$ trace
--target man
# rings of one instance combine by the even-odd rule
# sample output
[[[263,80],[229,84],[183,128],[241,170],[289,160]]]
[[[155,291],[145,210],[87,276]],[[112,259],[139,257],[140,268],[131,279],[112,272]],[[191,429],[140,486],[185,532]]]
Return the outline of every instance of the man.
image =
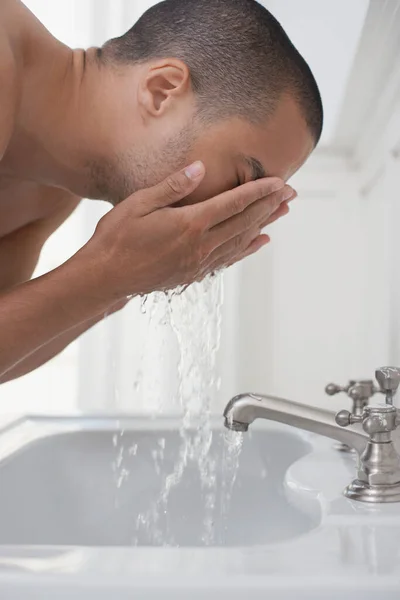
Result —
[[[116,311],[131,296],[187,284],[256,252],[270,240],[260,233],[266,225],[289,212],[287,203],[297,195],[285,182],[305,162],[320,138],[323,117],[320,95],[310,70],[273,16],[254,0],[168,0],[150,9],[128,33],[97,48],[73,51],[54,39],[19,0],[1,0],[0,13],[0,381],[6,381],[28,372],[59,352],[108,312]],[[76,208],[82,198],[104,199],[116,206],[99,223],[93,238],[72,259],[39,279],[30,280],[44,242]]]

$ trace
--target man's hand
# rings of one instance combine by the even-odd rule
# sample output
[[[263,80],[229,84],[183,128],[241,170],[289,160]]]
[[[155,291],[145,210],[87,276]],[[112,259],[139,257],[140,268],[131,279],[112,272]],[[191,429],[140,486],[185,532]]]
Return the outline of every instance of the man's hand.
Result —
[[[249,183],[199,204],[179,207],[173,206],[192,193],[204,178],[205,170],[203,163],[195,163],[186,169],[170,177],[155,187],[135,193],[102,218],[93,237],[82,251],[96,270],[100,268],[100,277],[110,300],[162,290],[171,289],[203,279],[208,273],[235,262],[257,251],[269,242],[269,237],[260,234],[266,224],[287,212],[287,202],[296,196],[294,190],[279,179],[271,178]]]

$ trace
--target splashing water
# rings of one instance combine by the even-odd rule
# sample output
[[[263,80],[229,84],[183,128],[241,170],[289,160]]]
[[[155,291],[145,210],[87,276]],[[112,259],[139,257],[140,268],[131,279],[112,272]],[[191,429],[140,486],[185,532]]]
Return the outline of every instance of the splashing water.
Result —
[[[176,399],[181,409],[180,443],[177,457],[172,468],[166,472],[165,454],[166,440],[161,437],[151,456],[156,474],[161,478],[159,492],[153,502],[135,518],[135,532],[132,542],[136,546],[143,537],[149,542],[161,546],[175,546],[174,532],[170,530],[168,503],[172,491],[179,486],[187,469],[196,470],[200,477],[203,503],[201,538],[203,544],[224,543],[228,521],[230,503],[236,479],[243,437],[240,433],[227,431],[223,439],[223,456],[217,460],[210,451],[213,439],[211,424],[212,404],[221,383],[217,375],[217,353],[220,345],[223,295],[223,281],[220,275],[209,278],[201,284],[197,284],[165,294],[158,293],[141,298],[139,311],[150,329],[166,325],[178,344],[179,356]],[[133,387],[135,393],[145,398],[147,406],[151,403],[153,416],[159,416],[166,398],[171,398],[171,394],[160,394],[160,383],[149,369],[150,365],[161,363],[169,351],[170,338],[160,336],[158,346],[151,345],[154,338],[152,334],[145,337]],[[124,449],[124,431],[113,437],[116,456],[113,467],[115,473],[117,493],[128,478],[127,463],[132,464],[129,458],[135,457],[138,450],[137,444]]]
[[[178,399],[182,412],[180,435],[181,440],[178,458],[172,472],[167,475],[163,482],[161,495],[145,515],[139,515],[136,526],[145,528],[152,538],[159,541],[161,533],[157,525],[161,513],[166,512],[168,499],[172,490],[178,486],[189,463],[193,463],[198,467],[205,499],[205,512],[203,544],[211,544],[214,538],[213,523],[213,514],[216,502],[216,461],[209,456],[212,439],[211,420],[212,400],[221,383],[216,374],[216,363],[221,334],[221,320],[223,296],[223,286],[222,275],[207,278],[202,284],[195,284],[188,288],[173,291],[167,294],[169,320],[178,342],[180,354]]]
[[[149,295],[145,295],[141,297],[140,309],[142,314],[146,314],[147,312],[147,307],[148,301],[150,297]]]
[[[226,430],[223,435],[222,481],[221,483],[220,512],[222,519],[222,525],[219,534],[219,542],[223,543],[225,536],[228,523],[228,517],[231,501],[233,489],[236,481],[240,457],[243,445],[244,437],[244,433]]]
[[[200,473],[202,487],[205,494],[205,514],[203,542],[209,545],[213,540],[213,514],[216,498],[216,463],[210,456],[210,449],[212,441],[211,418],[213,398],[220,384],[216,374],[217,353],[220,345],[223,295],[223,284],[222,275],[209,277],[203,284],[196,284],[181,294],[173,296],[170,303],[170,312],[171,324],[178,340],[181,355],[179,367],[179,398],[183,413],[180,431],[181,439],[181,446],[178,459],[173,472],[165,481],[164,500],[165,503],[173,487],[178,484],[189,461],[197,463]]]
[[[125,433],[124,429],[120,428],[118,433],[113,435],[112,440],[113,447],[116,453],[116,457],[112,464],[112,471],[113,469],[116,485],[116,492],[115,496],[114,503],[115,508],[119,508],[119,491],[123,484],[129,477],[129,470],[125,467],[124,463],[125,455],[125,450],[123,438]]]
[[[216,360],[221,334],[221,311],[223,296],[222,279],[218,276],[205,281],[203,285],[196,284],[181,294],[172,295],[169,301],[171,324],[178,340],[180,351],[179,376],[179,400],[183,412],[181,430],[182,441],[181,464],[176,465],[175,472],[167,481],[167,493],[177,477],[179,481],[180,468],[185,466],[188,460],[200,459],[198,463],[201,471],[206,471],[209,466],[206,460],[212,439],[210,424],[213,397],[219,383],[216,377]],[[186,434],[191,430],[197,430],[194,438]]]

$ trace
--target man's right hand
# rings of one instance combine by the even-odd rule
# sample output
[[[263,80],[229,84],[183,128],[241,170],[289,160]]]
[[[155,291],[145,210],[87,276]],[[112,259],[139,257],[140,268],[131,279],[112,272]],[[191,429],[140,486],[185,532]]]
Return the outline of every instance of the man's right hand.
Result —
[[[169,177],[155,187],[137,192],[113,209],[100,221],[93,237],[81,252],[90,257],[93,265],[101,265],[101,279],[111,302],[127,296],[171,289],[203,279],[208,273],[232,264],[257,251],[269,242],[269,237],[261,234],[262,229],[269,223],[288,212],[286,203],[296,196],[294,190],[279,179],[272,178],[251,182],[201,203],[194,205],[175,207],[176,203],[182,201],[198,187],[205,175],[205,166],[199,162]]]

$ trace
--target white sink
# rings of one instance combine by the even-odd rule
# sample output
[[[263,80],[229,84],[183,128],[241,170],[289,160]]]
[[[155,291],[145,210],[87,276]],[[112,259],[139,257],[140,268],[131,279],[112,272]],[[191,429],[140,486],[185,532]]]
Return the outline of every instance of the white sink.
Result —
[[[138,515],[146,516],[149,508],[161,498],[166,477],[174,471],[182,443],[175,422],[125,420],[123,436],[118,435],[117,422],[97,419],[43,421],[36,419],[22,424],[0,440],[0,545],[53,546],[166,546],[194,547],[208,545],[244,546],[273,543],[296,537],[316,527],[320,521],[319,503],[314,503],[315,511],[307,514],[291,504],[284,494],[284,480],[287,469],[297,460],[309,452],[311,446],[294,433],[256,430],[244,440],[231,500],[223,512],[221,508],[221,474],[224,457],[224,439],[221,429],[213,431],[213,441],[207,457],[212,477],[215,470],[215,485],[203,488],[197,463],[190,462],[177,486],[173,487],[165,505],[161,503],[156,523],[150,522],[138,527]],[[10,448],[9,440],[25,431],[26,437],[18,447]],[[211,530],[205,537],[205,519],[212,518]],[[117,488],[117,479],[123,469],[127,475]],[[121,447],[124,451],[120,467],[115,469]],[[209,493],[214,506],[207,510],[206,501]],[[153,524],[157,527],[157,536],[152,535]]]
[[[215,485],[202,486],[198,469],[189,463],[180,484],[172,489],[166,504],[159,503],[156,522],[149,511],[160,498],[166,476],[172,472],[181,447],[177,421],[165,420],[78,418],[30,418],[19,420],[0,433],[0,600],[84,600],[175,599],[243,599],[244,595],[257,599],[290,600],[376,600],[398,600],[400,593],[400,505],[372,507],[346,500],[340,493],[354,475],[354,458],[334,451],[330,441],[275,424],[260,423],[245,438],[229,509],[221,511],[224,452],[221,422],[214,424],[212,445],[207,457],[209,484],[215,474]],[[117,485],[119,475],[130,473],[121,479]],[[124,435],[118,433],[122,424]]]

